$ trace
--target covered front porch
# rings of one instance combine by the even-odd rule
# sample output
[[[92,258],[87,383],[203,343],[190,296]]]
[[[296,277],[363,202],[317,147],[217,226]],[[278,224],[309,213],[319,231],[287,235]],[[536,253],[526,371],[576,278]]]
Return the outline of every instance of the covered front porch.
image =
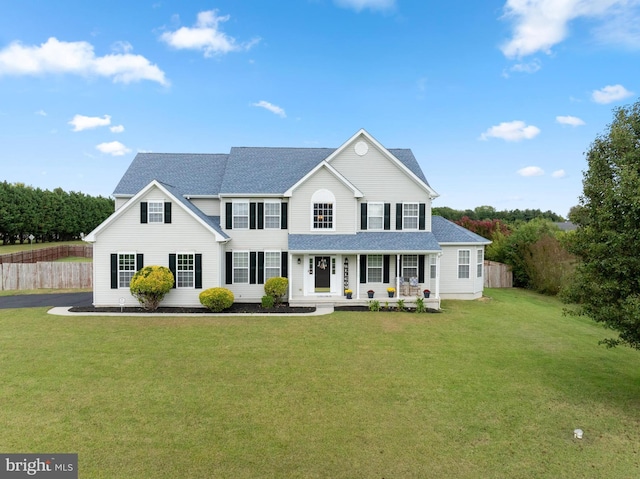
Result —
[[[406,305],[415,304],[416,298],[421,298],[426,307],[438,309],[440,305],[440,265],[441,249],[431,232],[365,232],[352,235],[289,235],[289,304],[315,304],[330,302],[336,305],[369,305],[370,300],[378,301],[381,306],[395,306],[400,299]],[[425,290],[430,294],[425,298]]]

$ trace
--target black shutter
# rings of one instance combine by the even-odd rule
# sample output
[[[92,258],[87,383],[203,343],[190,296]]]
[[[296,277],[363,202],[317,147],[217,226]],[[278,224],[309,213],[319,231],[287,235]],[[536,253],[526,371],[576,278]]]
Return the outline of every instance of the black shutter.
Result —
[[[368,206],[366,202],[362,202],[364,203],[361,203],[361,230],[367,230],[367,206]]]
[[[250,229],[256,229],[256,203],[252,201],[249,205],[249,224]]]
[[[146,223],[148,222],[147,211],[147,202],[141,202],[140,205],[140,223]]]
[[[174,280],[172,288],[176,288],[176,254],[169,254],[169,268],[172,273],[174,277]]]
[[[287,278],[288,276],[288,252],[286,251],[282,251],[281,254],[281,277]]]
[[[418,282],[420,283],[424,283],[425,279],[425,255],[418,255]]]
[[[361,255],[360,258],[360,283],[366,283],[367,271],[367,256],[365,255]]]
[[[202,254],[195,254],[195,288],[198,289],[202,289]]]
[[[264,263],[265,253],[263,252],[258,252],[258,256],[257,275],[258,276],[257,281],[258,284],[264,284]]]
[[[256,252],[250,252],[249,255],[250,255],[249,274],[249,283],[252,284],[256,284],[256,274],[257,260],[257,256]]]
[[[426,228],[426,204],[424,203],[420,203],[419,206],[419,230],[425,230]]]
[[[402,203],[397,203],[396,206],[396,230],[402,230],[403,216],[403,207]]]
[[[383,283],[389,283],[390,277],[390,268],[389,263],[390,259],[390,255],[383,255]]]
[[[398,264],[399,270],[397,274],[397,276],[402,276],[402,256],[400,256]]]
[[[384,230],[390,230],[390,225],[391,221],[390,216],[390,207],[391,207],[390,203],[384,203]]]
[[[169,224],[171,223],[171,219],[172,206],[171,202],[165,202],[164,205],[164,223]]]
[[[287,216],[288,212],[288,203],[281,203],[281,229],[287,229],[288,227],[288,220]]]
[[[226,204],[225,202],[225,225],[226,229],[232,229],[233,219],[233,205],[231,202],[227,202]]]
[[[225,265],[225,283],[228,284],[232,284],[233,282],[233,253],[231,252],[226,252],[225,257],[226,258]]]
[[[264,204],[265,203],[261,202],[257,204],[257,228],[260,229],[264,229]]]
[[[117,289],[118,287],[118,255],[116,254],[111,254],[110,262],[111,264],[110,272],[111,276],[111,289]]]
[[[144,259],[143,261],[144,255],[142,254],[136,254],[136,271],[137,271],[141,270],[144,266]]]

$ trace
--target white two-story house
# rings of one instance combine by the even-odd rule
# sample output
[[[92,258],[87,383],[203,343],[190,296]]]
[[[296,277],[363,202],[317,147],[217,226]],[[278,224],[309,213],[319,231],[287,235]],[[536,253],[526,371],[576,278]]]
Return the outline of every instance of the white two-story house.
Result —
[[[169,266],[175,277],[174,289],[164,298],[163,306],[199,306],[199,292],[210,287],[226,287],[234,293],[236,302],[261,302],[265,281],[275,275],[289,278],[288,301],[292,304],[312,304],[316,301],[345,301],[345,289],[353,290],[353,299],[364,299],[371,289],[376,299],[387,300],[387,288],[395,287],[397,297],[413,298],[430,289],[429,307],[439,307],[440,298],[473,299],[482,296],[484,249],[489,241],[443,218],[431,215],[431,201],[438,196],[429,184],[410,149],[386,149],[363,129],[337,148],[296,148],[236,147],[227,154],[188,154],[138,153],[114,191],[116,211],[85,238],[94,244],[94,306],[138,305],[129,292],[129,282],[134,273],[145,265]]]

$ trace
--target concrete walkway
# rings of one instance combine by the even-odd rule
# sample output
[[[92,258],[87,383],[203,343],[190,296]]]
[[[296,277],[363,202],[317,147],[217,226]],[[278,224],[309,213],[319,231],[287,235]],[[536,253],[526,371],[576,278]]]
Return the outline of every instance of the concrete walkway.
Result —
[[[65,316],[99,316],[104,317],[108,316],[121,317],[129,316],[134,317],[173,317],[177,316],[204,317],[209,317],[214,316],[218,317],[259,316],[269,317],[288,316],[317,316],[330,314],[334,312],[334,308],[332,304],[318,304],[314,312],[306,313],[211,313],[137,313],[125,312],[121,313],[85,312],[71,312],[68,310],[72,307],[67,306],[63,307],[54,307],[47,312],[52,315]]]

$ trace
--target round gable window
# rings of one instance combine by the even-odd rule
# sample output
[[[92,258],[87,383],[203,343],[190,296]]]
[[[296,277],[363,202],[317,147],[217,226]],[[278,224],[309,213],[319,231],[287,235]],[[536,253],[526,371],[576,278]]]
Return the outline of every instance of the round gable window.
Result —
[[[355,152],[358,156],[363,156],[367,153],[369,148],[367,143],[363,141],[360,141],[356,143],[354,148]]]

